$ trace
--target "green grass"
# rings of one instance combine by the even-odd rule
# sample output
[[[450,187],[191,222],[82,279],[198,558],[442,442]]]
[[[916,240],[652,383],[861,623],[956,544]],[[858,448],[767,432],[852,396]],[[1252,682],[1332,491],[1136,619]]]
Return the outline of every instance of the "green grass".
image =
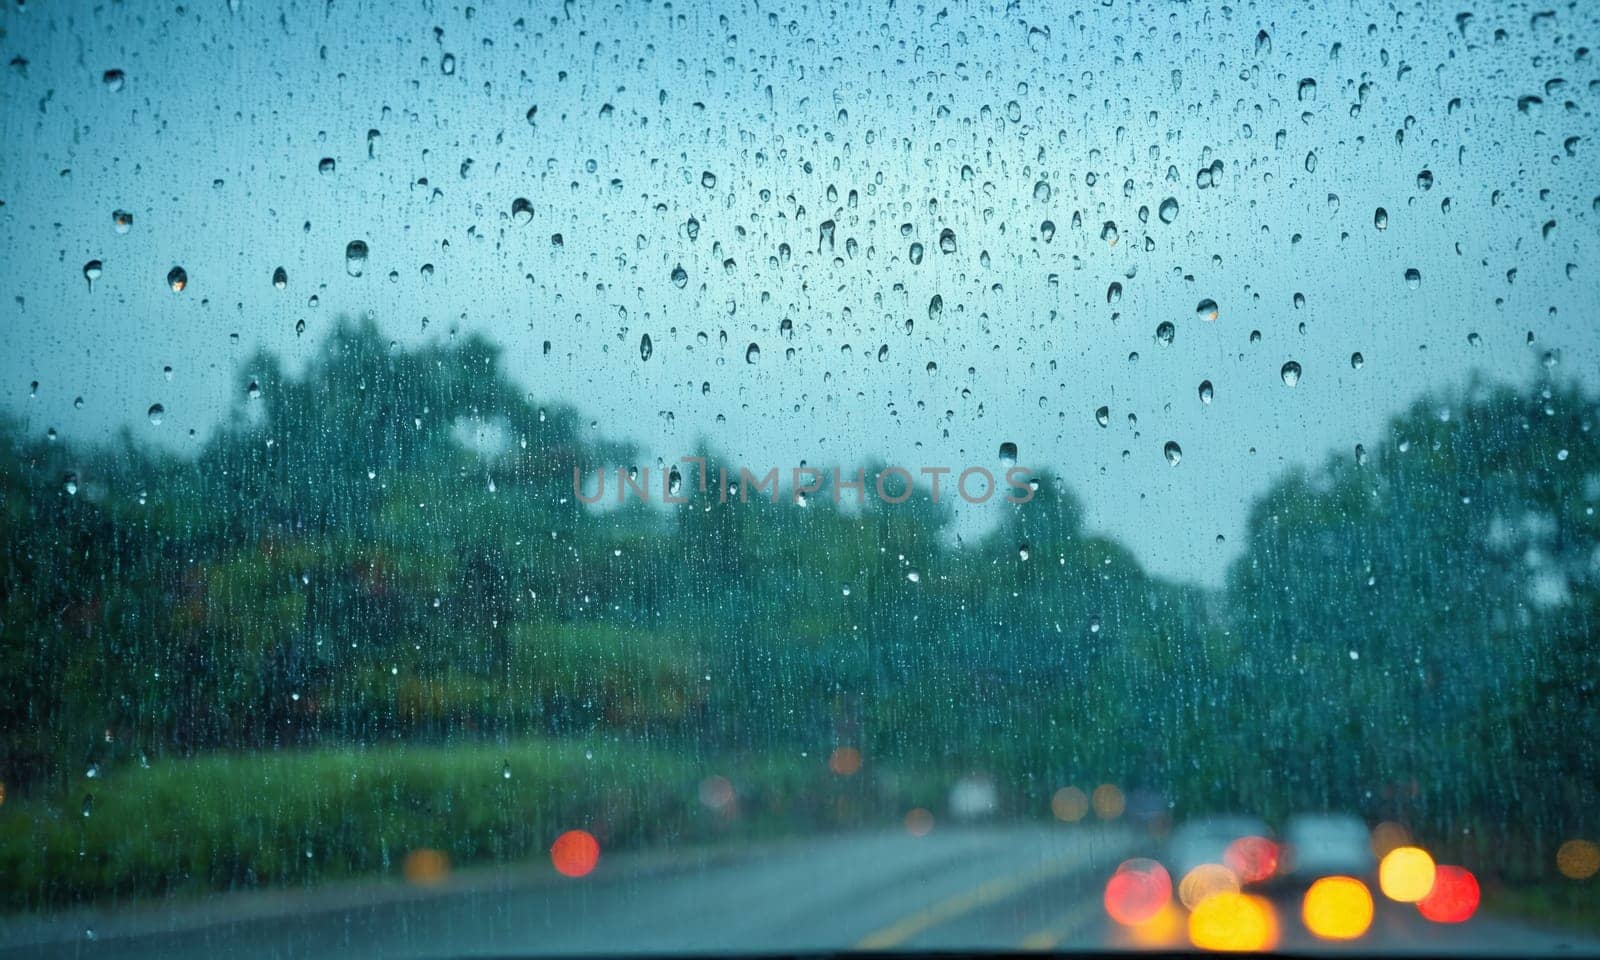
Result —
[[[750,758],[730,763],[701,761],[636,745],[531,739],[509,745],[407,745],[207,756],[120,769],[81,782],[81,792],[56,798],[13,799],[0,806],[0,905],[27,910],[106,899],[160,895],[175,891],[305,885],[342,877],[398,874],[406,852],[422,847],[442,849],[456,865],[541,857],[555,836],[566,829],[588,828],[608,851],[649,844],[695,843],[802,827],[838,825],[930,801],[933,788],[864,775],[844,780],[828,775],[822,758]],[[736,817],[701,805],[698,784],[713,773],[728,776],[738,793]],[[81,812],[85,793],[94,794],[88,817]]]
[[[1600,936],[1600,878],[1591,878],[1585,881],[1555,880],[1531,886],[1485,890],[1484,909],[1497,915],[1518,918]]]

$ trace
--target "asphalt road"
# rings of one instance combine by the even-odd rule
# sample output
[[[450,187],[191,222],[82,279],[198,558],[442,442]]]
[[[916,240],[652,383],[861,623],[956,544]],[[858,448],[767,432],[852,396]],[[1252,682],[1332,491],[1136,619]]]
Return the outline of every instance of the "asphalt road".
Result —
[[[1104,879],[1128,856],[1160,853],[1130,831],[1114,827],[1026,825],[1002,827],[939,827],[920,839],[902,831],[838,835],[744,849],[603,856],[593,874],[578,880],[559,878],[545,864],[458,873],[440,888],[420,889],[389,883],[219,896],[202,902],[0,923],[0,953],[14,957],[172,958],[447,957],[480,955],[891,950],[1126,948],[1136,946],[1102,911]],[[1381,903],[1370,933],[1348,948],[1318,944],[1300,926],[1293,896],[1277,899],[1282,949],[1369,949],[1511,954],[1600,954],[1600,942],[1483,916],[1453,928],[1430,924],[1409,907]]]

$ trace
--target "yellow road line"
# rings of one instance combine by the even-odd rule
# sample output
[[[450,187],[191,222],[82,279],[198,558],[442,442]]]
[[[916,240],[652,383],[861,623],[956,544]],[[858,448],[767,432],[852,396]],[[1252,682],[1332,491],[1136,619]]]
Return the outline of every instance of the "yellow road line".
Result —
[[[968,913],[977,908],[1002,901],[1022,891],[1068,871],[1083,862],[1081,855],[1073,854],[1055,858],[1022,873],[1003,875],[989,880],[970,890],[934,904],[865,937],[856,943],[856,949],[881,950],[894,947],[929,929]]]
[[[1021,941],[1020,950],[1051,950],[1092,921],[1099,914],[1100,906],[1098,900],[1092,899],[1076,906],[1047,927],[1028,936]]]

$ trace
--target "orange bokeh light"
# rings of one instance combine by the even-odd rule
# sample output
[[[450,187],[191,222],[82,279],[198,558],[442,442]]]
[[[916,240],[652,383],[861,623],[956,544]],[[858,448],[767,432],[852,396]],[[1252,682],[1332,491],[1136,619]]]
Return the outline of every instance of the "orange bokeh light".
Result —
[[[1088,796],[1076,786],[1067,786],[1056,791],[1052,797],[1051,806],[1053,815],[1058,819],[1065,822],[1077,822],[1083,819],[1089,810],[1090,802]]]
[[[925,836],[932,830],[934,823],[933,815],[927,809],[919,807],[909,811],[905,818],[905,827],[910,834],[917,837]]]
[[[1475,876],[1468,870],[1460,866],[1441,865],[1436,868],[1434,883],[1428,894],[1417,902],[1417,907],[1422,916],[1429,920],[1440,923],[1461,923],[1470,918],[1477,910],[1480,899],[1480,888]]]
[[[553,844],[550,852],[553,865],[557,872],[569,877],[582,877],[591,872],[596,866],[600,851],[598,842],[592,834],[582,830],[572,830],[560,835]]]
[[[1374,855],[1380,860],[1393,850],[1411,844],[1411,838],[1409,830],[1401,824],[1390,821],[1384,821],[1375,826],[1371,833],[1371,848]]]
[[[851,776],[859,772],[862,764],[861,754],[855,747],[842,746],[834,749],[829,760],[829,769],[838,776]]]
[[[1162,948],[1170,948],[1178,945],[1184,933],[1184,918],[1181,910],[1172,903],[1168,903],[1160,908],[1153,917],[1126,929],[1127,942],[1131,945],[1145,949]]]
[[[449,874],[449,860],[447,855],[439,850],[427,848],[419,848],[408,853],[402,863],[402,874],[407,882],[419,886],[433,886],[443,881]]]
[[[1142,858],[1124,861],[1107,883],[1104,894],[1104,906],[1111,919],[1124,926],[1135,926],[1153,919],[1171,900],[1172,884],[1169,872],[1157,861]]]
[[[1103,820],[1112,820],[1121,816],[1125,808],[1125,798],[1123,792],[1114,784],[1106,783],[1096,787],[1091,796],[1091,805],[1097,817]]]
[[[1556,856],[1556,861],[1559,872],[1568,879],[1581,880],[1594,876],[1600,870],[1600,846],[1590,840],[1574,838],[1566,841],[1559,847]]]
[[[1199,949],[1219,951],[1262,951],[1272,949],[1278,943],[1279,931],[1277,916],[1270,902],[1261,897],[1242,893],[1225,893],[1205,899],[1189,916],[1188,930],[1191,943]]]

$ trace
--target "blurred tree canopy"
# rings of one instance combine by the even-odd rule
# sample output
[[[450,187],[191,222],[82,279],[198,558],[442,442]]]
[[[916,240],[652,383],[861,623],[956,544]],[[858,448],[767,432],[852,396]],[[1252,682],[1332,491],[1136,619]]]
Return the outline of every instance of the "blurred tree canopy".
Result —
[[[192,460],[134,444],[87,450],[30,438],[6,422],[0,448],[0,780],[17,792],[62,790],[89,765],[297,745],[602,733],[697,751],[814,752],[855,745],[870,763],[992,773],[1037,799],[1065,782],[1143,784],[1188,809],[1346,809],[1436,826],[1489,824],[1540,841],[1593,825],[1600,735],[1600,649],[1592,633],[1600,607],[1600,470],[1595,401],[1573,385],[1469,386],[1415,402],[1372,448],[1287,475],[1253,507],[1245,551],[1219,592],[1151,578],[1124,547],[1084,529],[1080,504],[1049,477],[981,543],[957,543],[946,511],[919,488],[900,506],[717,496],[718,454],[702,449],[712,487],[679,506],[588,508],[573,496],[572,479],[633,462],[637,450],[595,440],[570,407],[536,405],[500,372],[498,348],[480,337],[400,350],[367,321],[342,323],[298,376],[264,353],[246,363],[247,396]]]

